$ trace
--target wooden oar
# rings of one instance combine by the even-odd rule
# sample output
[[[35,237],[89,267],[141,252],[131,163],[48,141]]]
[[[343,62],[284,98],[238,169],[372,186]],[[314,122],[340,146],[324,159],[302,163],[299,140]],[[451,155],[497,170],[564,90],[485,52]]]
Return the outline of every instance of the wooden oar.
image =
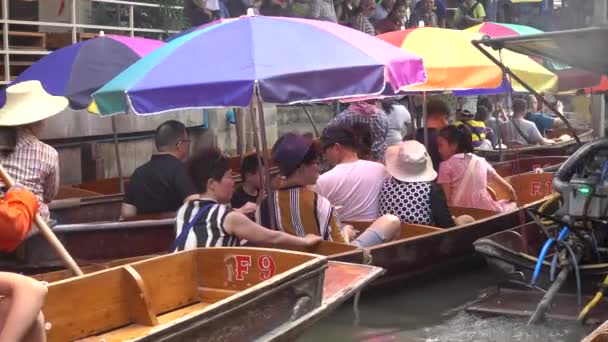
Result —
[[[35,218],[35,223],[38,228],[40,232],[48,241],[58,254],[62,260],[65,266],[69,269],[76,275],[83,275],[82,271],[74,260],[64,247],[50,228],[44,220],[40,216],[37,212]],[[5,184],[7,188],[14,186],[14,182],[10,176],[6,172],[2,165],[0,165],[0,177]]]

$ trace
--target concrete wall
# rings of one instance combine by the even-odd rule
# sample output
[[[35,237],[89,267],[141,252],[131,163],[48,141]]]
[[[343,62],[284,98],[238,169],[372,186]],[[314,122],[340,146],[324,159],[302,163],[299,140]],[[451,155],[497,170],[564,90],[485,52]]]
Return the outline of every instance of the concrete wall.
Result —
[[[81,137],[111,134],[111,118],[103,118],[84,112],[77,112],[68,110],[48,120],[46,128],[42,135],[42,139],[68,139],[72,137]],[[228,123],[225,109],[210,109],[208,129],[196,129],[192,136],[192,152],[204,146],[216,146],[229,155],[236,155],[236,126]],[[273,145],[279,135],[288,131],[313,132],[310,122],[301,107],[277,107],[268,105],[264,107],[266,130],[269,147]],[[202,125],[204,120],[201,111],[179,111],[169,114],[153,116],[144,116],[127,115],[115,116],[119,133],[152,131],[161,123],[170,119],[176,119],[190,127]],[[146,162],[156,150],[152,137],[136,140],[119,142],[119,146],[123,175],[130,175],[136,167]],[[81,172],[82,163],[80,146],[58,147],[60,159],[60,172],[62,184],[80,183],[82,179]],[[104,178],[118,176],[114,145],[110,138],[96,143]],[[317,105],[307,107],[320,132],[333,115],[330,107]],[[252,130],[247,138],[252,140]]]

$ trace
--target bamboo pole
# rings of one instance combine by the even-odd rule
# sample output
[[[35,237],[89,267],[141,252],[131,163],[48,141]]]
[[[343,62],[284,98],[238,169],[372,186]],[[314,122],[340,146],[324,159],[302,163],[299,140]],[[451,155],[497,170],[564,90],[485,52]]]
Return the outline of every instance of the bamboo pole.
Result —
[[[35,218],[35,223],[41,234],[45,237],[62,260],[65,266],[78,276],[83,275],[82,271],[74,260],[47,224],[37,212]],[[0,177],[5,184],[7,188],[13,187],[15,183],[2,166],[0,164]]]

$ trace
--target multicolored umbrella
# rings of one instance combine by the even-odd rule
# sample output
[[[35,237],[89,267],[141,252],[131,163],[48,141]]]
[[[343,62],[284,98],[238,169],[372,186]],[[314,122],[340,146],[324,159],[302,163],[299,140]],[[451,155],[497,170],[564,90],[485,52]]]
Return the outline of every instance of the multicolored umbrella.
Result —
[[[154,114],[181,108],[232,107],[246,107],[256,97],[265,103],[289,104],[368,95],[381,94],[388,82],[396,90],[403,86],[425,82],[426,76],[421,58],[361,32],[334,23],[294,18],[251,16],[246,16],[231,20],[226,20],[191,32],[174,39],[130,67],[92,95],[103,115],[123,113],[128,108],[137,114]],[[280,32],[280,42],[269,37],[276,36]]]
[[[92,103],[91,94],[145,55],[164,44],[163,41],[114,35],[107,35],[98,37],[65,47],[57,50],[44,57],[20,74],[13,83],[29,80],[40,80],[46,91],[53,95],[68,97],[72,109],[85,109]],[[5,91],[1,90],[0,99],[2,106],[4,103]]]
[[[378,36],[378,38],[411,52],[423,58],[427,76],[427,82],[420,85],[402,87],[402,91],[433,91],[483,89],[496,89],[503,84],[503,74],[501,68],[497,66],[472,45],[470,41],[482,39],[482,34],[464,31],[427,27],[418,28],[387,33]],[[556,87],[558,77],[527,56],[504,50],[500,53],[496,51],[488,49],[489,53],[495,56],[527,83],[539,91],[546,91]],[[523,86],[514,83],[513,89],[517,91],[524,91]]]
[[[480,33],[487,35],[493,38],[507,36],[515,36],[535,34],[543,33],[544,32],[533,27],[523,25],[513,24],[500,23],[488,22],[484,22],[484,23],[467,28],[465,31]]]

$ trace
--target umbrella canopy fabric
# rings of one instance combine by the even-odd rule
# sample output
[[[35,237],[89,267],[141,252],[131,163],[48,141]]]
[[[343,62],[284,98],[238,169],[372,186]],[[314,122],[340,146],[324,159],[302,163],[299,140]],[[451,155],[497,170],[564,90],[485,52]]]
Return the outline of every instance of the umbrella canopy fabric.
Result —
[[[133,65],[107,84],[93,95],[102,115],[120,114],[127,108],[140,115],[160,113],[180,108],[235,107],[247,107],[256,93],[265,103],[288,104],[378,94],[382,93],[388,81],[395,90],[405,85],[423,83],[426,76],[421,58],[361,32],[334,23],[294,18],[248,16],[209,25],[174,39]]]
[[[495,37],[514,36],[534,34],[542,33],[544,32],[533,27],[523,25],[513,24],[500,23],[488,22],[484,22],[484,23],[467,28],[465,31],[481,33],[489,36],[495,38]]]
[[[503,82],[503,75],[502,70],[473,46],[470,41],[482,39],[482,34],[464,31],[427,27],[418,28],[387,33],[377,36],[381,39],[411,52],[423,58],[427,76],[427,82],[420,85],[402,87],[402,91],[435,91],[481,89],[497,89]],[[546,91],[556,87],[558,77],[527,56],[503,49],[501,53],[487,48],[488,52],[494,55],[526,82],[539,91]],[[524,91],[523,86],[514,83],[513,90],[518,91]]]
[[[59,49],[42,58],[19,75],[12,84],[30,80],[39,80],[47,92],[53,95],[64,96],[69,99],[71,107],[75,109],[84,109],[91,104],[91,94],[143,56],[164,44],[162,41],[140,38],[136,38],[114,35],[107,35],[88,40]],[[2,105],[5,100],[5,90],[0,93]]]

